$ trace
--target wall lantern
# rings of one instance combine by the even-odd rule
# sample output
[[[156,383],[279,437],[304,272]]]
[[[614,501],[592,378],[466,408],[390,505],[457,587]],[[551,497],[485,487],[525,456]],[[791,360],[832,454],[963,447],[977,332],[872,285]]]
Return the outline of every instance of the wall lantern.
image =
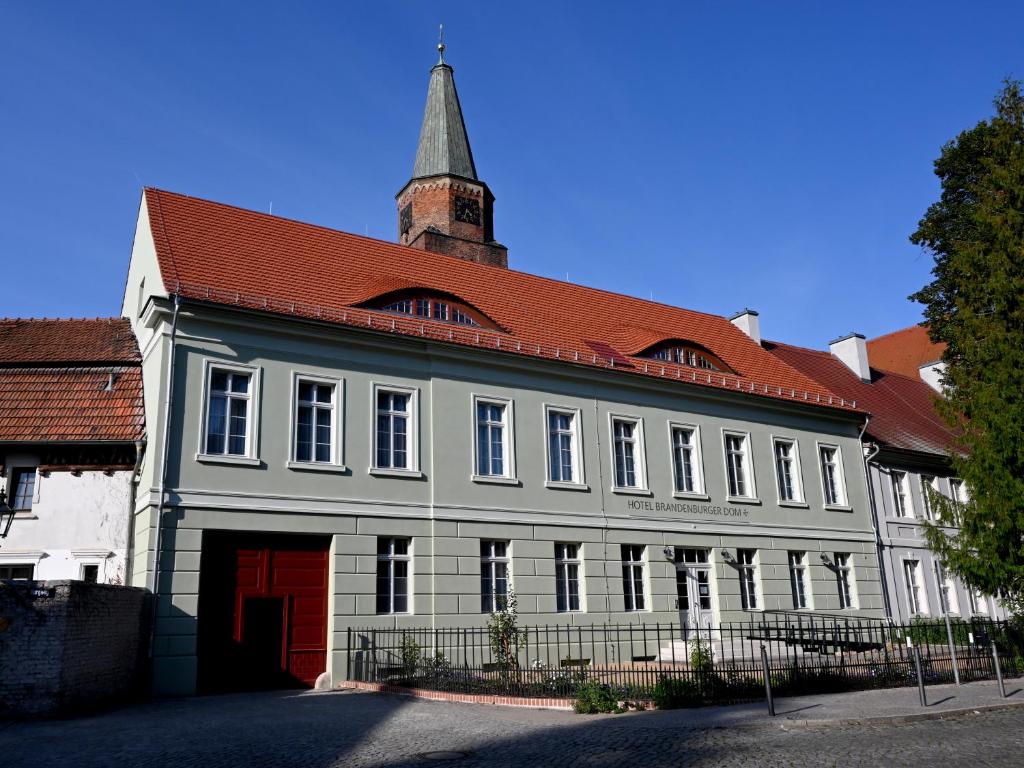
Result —
[[[671,561],[675,561],[675,549],[669,546],[665,546],[663,550],[663,554],[666,559]]]
[[[830,559],[826,553],[820,553],[820,559],[825,566],[830,569],[834,569],[835,567],[833,563]]]
[[[736,563],[735,558],[729,550],[723,549],[720,554],[724,562],[731,564]]]

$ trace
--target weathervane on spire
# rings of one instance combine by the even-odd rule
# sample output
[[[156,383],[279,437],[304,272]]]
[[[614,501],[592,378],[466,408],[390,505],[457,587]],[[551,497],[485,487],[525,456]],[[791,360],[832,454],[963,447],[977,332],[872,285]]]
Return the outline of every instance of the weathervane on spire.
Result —
[[[443,56],[446,47],[444,43],[444,31],[443,24],[439,24],[439,41],[437,47],[439,54],[439,59],[438,64],[444,64]]]

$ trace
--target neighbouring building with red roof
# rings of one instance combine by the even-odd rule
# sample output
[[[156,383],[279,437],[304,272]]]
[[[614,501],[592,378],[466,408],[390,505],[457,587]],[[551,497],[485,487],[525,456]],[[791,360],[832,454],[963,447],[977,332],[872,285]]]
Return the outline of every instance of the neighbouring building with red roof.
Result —
[[[507,248],[494,238],[494,195],[477,176],[450,65],[433,66],[413,175],[397,195],[398,244],[151,188],[142,195],[122,312],[138,335],[151,438],[137,496],[132,583],[154,589],[157,609],[153,665],[156,691],[184,693],[282,681],[311,686],[324,672],[339,683],[347,673],[349,628],[482,627],[513,584],[524,624],[681,623],[684,632],[771,612],[812,611],[881,618],[883,603],[859,436],[867,409],[769,351],[745,334],[757,321],[750,311],[730,320],[509,269]],[[626,660],[652,652],[638,646],[618,649]]]
[[[0,485],[8,505],[16,511],[7,537],[0,540],[0,579],[83,580],[104,583],[127,583],[130,552],[134,476],[144,448],[145,430],[140,357],[131,325],[124,317],[80,320],[0,319]]]
[[[958,502],[966,501],[967,488],[952,472],[948,457],[955,444],[954,436],[935,408],[937,381],[928,382],[919,370],[918,359],[934,358],[935,346],[922,353],[927,335],[921,327],[913,327],[879,339],[910,338],[918,349],[891,356],[876,354],[877,348],[856,333],[834,341],[827,352],[764,341],[763,346],[785,363],[811,377],[836,394],[855,401],[870,414],[864,438],[864,451],[886,597],[886,615],[902,624],[919,617],[939,616],[946,612],[958,618],[1006,616],[998,600],[968,588],[947,572],[927,548],[921,530],[924,521],[942,524],[953,533],[955,520],[940,520],[931,494],[942,494]],[[883,369],[878,361],[906,363],[901,371]]]
[[[945,344],[931,341],[927,326],[915,325],[886,334],[866,341],[867,354],[872,367],[880,370],[896,372],[912,378],[919,377],[937,391],[941,391],[941,378],[944,368],[942,357],[945,351]]]

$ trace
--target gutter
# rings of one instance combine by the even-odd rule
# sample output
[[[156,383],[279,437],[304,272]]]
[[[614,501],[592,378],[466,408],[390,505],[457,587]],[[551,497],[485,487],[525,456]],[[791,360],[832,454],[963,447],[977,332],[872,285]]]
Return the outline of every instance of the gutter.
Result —
[[[134,542],[136,507],[138,487],[140,480],[140,473],[147,443],[146,439],[135,440],[136,460],[132,472],[128,516],[128,534],[126,552],[124,584],[129,584],[134,556]]]
[[[870,509],[870,519],[875,542],[881,588],[886,621],[892,623],[892,613],[885,566],[883,559],[884,551],[878,525],[878,513],[877,504],[870,472],[871,463],[881,450],[879,446],[873,442],[867,444],[867,451],[863,450],[863,439],[870,421],[870,415],[868,415],[860,432],[859,439],[862,446],[862,455]]]

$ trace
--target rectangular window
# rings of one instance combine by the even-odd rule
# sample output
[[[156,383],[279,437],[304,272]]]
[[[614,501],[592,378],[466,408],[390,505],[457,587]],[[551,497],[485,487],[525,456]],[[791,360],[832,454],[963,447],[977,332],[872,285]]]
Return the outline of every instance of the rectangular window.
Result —
[[[81,569],[81,580],[86,583],[97,583],[98,579],[99,566],[95,564],[84,564]]]
[[[749,439],[747,435],[743,434],[725,433],[725,455],[728,485],[728,493],[730,497],[745,498],[754,498],[754,490],[749,467],[748,445]]]
[[[795,441],[787,439],[775,439],[774,444],[776,475],[780,501],[801,502],[803,499],[797,457],[797,446]]]
[[[377,613],[386,614],[407,613],[409,609],[408,589],[409,585],[409,540],[404,538],[377,537]]]
[[[335,394],[336,388],[333,384],[298,378],[296,389],[295,434],[294,459],[299,462],[330,463],[335,460],[333,455],[334,434]]]
[[[13,510],[22,511],[28,511],[32,509],[35,492],[36,476],[36,467],[29,468],[12,468],[10,476],[10,481],[8,489],[8,503]]]
[[[913,517],[912,508],[909,491],[907,473],[903,471],[893,470],[890,473],[890,477],[894,502],[894,513],[896,517],[902,518]]]
[[[34,564],[7,564],[5,565],[0,565],[0,580],[32,580],[34,577]]]
[[[920,479],[922,502],[924,518],[930,521],[933,517],[933,507],[930,494],[937,491],[936,480],[935,476],[921,475]]]
[[[249,434],[252,373],[211,367],[209,372],[205,453],[210,455],[249,456]]]
[[[837,446],[819,446],[819,450],[824,501],[826,506],[844,506],[846,499],[840,453]]]
[[[756,550],[748,549],[737,549],[737,564],[740,581],[741,603],[743,610],[756,610],[759,606],[756,578]]]
[[[412,394],[404,391],[395,391],[381,388],[376,391],[376,436],[375,467],[381,469],[409,470],[413,467],[409,450],[413,440],[412,429]]]
[[[577,414],[573,411],[551,409],[547,411],[549,481],[561,483],[582,483],[578,459]]]
[[[642,427],[637,419],[612,418],[612,432],[615,488],[641,488],[645,487],[643,460]]]
[[[934,561],[934,565],[936,573],[936,579],[939,590],[940,607],[944,613],[959,614],[959,605],[954,581],[950,575],[939,561]]]
[[[510,425],[508,424],[509,406],[505,402],[477,399],[475,408],[476,430],[476,475],[483,477],[511,477]]]
[[[570,543],[555,543],[556,591],[557,611],[562,612],[579,611],[581,606],[580,593],[580,569],[581,565],[579,545]]]
[[[698,493],[702,492],[699,468],[699,459],[698,436],[695,428],[683,426],[672,426],[671,431],[675,491],[679,493]]]
[[[806,552],[788,552],[791,589],[794,609],[808,609],[808,596],[806,568]]]
[[[853,607],[852,572],[848,553],[834,553],[835,571],[836,572],[840,609],[847,609]]]
[[[626,611],[641,611],[645,609],[644,579],[644,553],[645,547],[641,545],[621,545],[623,588]]]
[[[904,576],[908,602],[908,609],[911,614],[922,614],[926,613],[921,591],[922,585],[919,560],[904,560]]]
[[[508,543],[504,541],[481,541],[480,547],[481,553],[481,609],[483,613],[489,613],[505,610],[507,603],[509,568]]]
[[[988,615],[988,602],[984,595],[979,590],[968,589],[967,592],[970,604],[970,608],[972,615]]]

